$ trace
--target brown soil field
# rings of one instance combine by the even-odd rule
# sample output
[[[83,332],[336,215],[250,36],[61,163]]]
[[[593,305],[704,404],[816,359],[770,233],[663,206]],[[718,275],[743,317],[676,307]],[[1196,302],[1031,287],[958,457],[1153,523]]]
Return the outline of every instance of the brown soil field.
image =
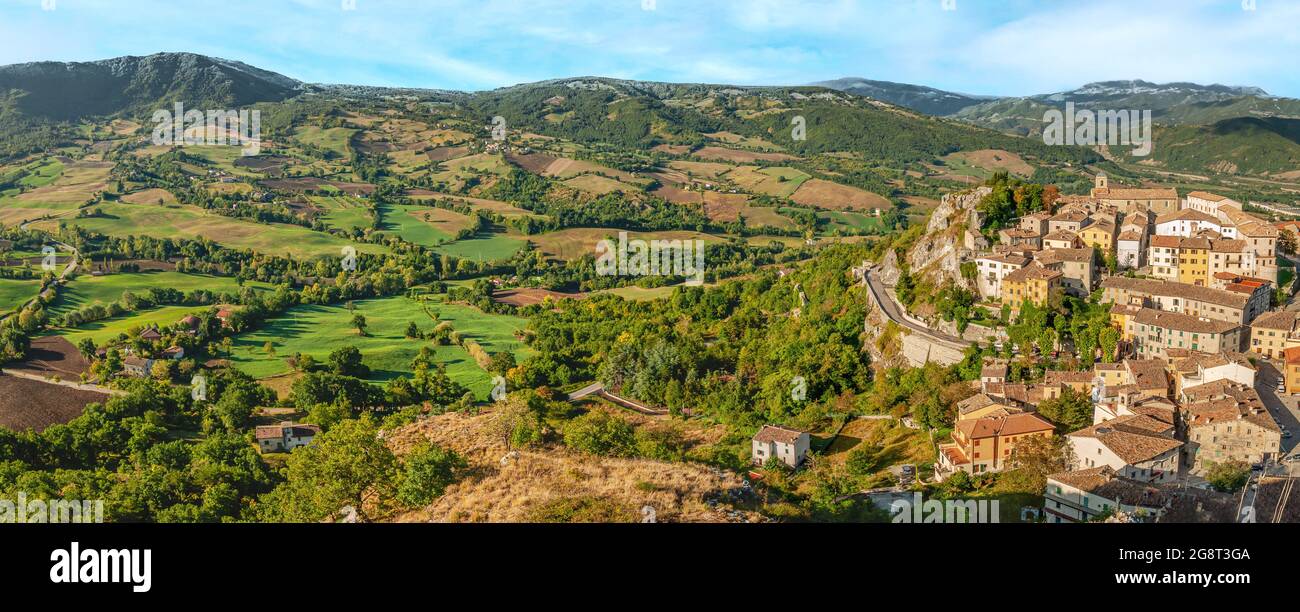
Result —
[[[469,154],[470,150],[468,147],[440,147],[428,150],[425,154],[432,162],[438,163],[452,159],[462,157]]]
[[[33,339],[25,361],[5,366],[9,369],[39,375],[47,378],[57,376],[66,381],[77,382],[82,373],[88,373],[90,365],[79,352],[75,346],[61,336],[47,336]]]
[[[711,220],[724,222],[729,221],[735,221],[738,217],[739,211],[747,207],[749,196],[744,194],[727,194],[711,191],[707,191],[702,193],[704,204],[704,212]]]
[[[685,155],[690,153],[692,147],[685,145],[675,145],[661,144],[652,148],[651,150],[676,155]]]
[[[428,507],[395,517],[398,522],[534,522],[545,508],[596,499],[625,522],[640,522],[644,506],[653,508],[657,522],[726,522],[725,515],[707,505],[709,499],[742,487],[742,477],[697,464],[583,456],[561,448],[527,449],[513,453],[493,431],[499,417],[494,413],[478,414],[450,413],[429,418],[390,433],[386,438],[395,452],[402,456],[417,444],[431,442],[464,456],[471,467],[469,476],[448,488],[445,494]]]
[[[854,210],[869,211],[876,208],[887,209],[892,207],[890,200],[872,192],[819,179],[811,179],[803,184],[790,199],[799,204],[833,210]]]
[[[588,295],[581,293],[573,294],[533,288],[521,288],[495,292],[492,296],[493,301],[512,305],[518,307],[541,303],[548,297],[557,302],[564,299],[585,299]]]
[[[282,156],[273,156],[242,156],[234,160],[233,164],[235,167],[246,168],[259,172],[279,172],[286,166],[292,163],[293,159]]]
[[[685,190],[668,184],[664,184],[650,193],[669,202],[680,204],[697,204],[703,202],[703,198],[702,194],[698,192]]]
[[[764,153],[739,150],[713,146],[707,146],[695,151],[694,156],[703,159],[714,159],[742,163],[749,163],[759,161],[778,162],[799,159],[796,157],[781,153]]]
[[[511,163],[518,166],[527,171],[534,174],[544,174],[549,167],[559,159],[556,157],[542,153],[521,154],[507,153],[506,160]]]
[[[15,431],[23,431],[30,429],[41,431],[55,424],[67,423],[81,414],[87,404],[107,401],[107,395],[0,374],[0,426]]]

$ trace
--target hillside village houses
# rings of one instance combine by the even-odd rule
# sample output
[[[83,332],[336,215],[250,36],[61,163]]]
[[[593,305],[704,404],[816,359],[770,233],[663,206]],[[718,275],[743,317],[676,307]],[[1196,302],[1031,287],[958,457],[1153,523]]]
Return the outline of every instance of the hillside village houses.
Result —
[[[939,444],[935,475],[940,481],[961,470],[973,475],[1009,469],[1016,445],[1031,437],[1055,435],[1055,425],[1038,414],[1038,407],[1071,389],[1089,398],[1093,406],[1091,426],[1061,434],[1069,441],[1071,469],[1048,477],[1044,508],[1049,523],[1091,520],[1113,510],[1153,517],[1167,507],[1172,487],[1203,478],[1212,465],[1227,461],[1258,463],[1279,457],[1283,432],[1256,391],[1259,358],[1281,360],[1288,392],[1300,392],[1300,313],[1270,311],[1275,286],[1278,228],[1243,212],[1235,200],[1205,192],[1193,192],[1181,201],[1176,190],[1113,188],[1103,173],[1088,196],[1061,196],[1050,210],[1023,216],[1016,226],[999,231],[999,243],[974,256],[975,285],[982,300],[1018,311],[1025,302],[1047,307],[1056,295],[1097,296],[1111,307],[1110,322],[1119,332],[1119,360],[1075,372],[1046,371],[1040,382],[1013,381],[1007,360],[986,360],[975,395],[959,402],[952,438]],[[1108,275],[1103,264],[1134,272],[1128,276]]]

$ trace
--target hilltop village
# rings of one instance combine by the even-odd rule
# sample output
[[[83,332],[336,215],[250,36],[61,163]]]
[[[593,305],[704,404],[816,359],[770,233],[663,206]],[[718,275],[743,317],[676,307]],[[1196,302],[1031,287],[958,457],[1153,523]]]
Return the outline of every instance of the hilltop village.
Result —
[[[1025,444],[1047,446],[1054,437],[1069,469],[1048,475],[1042,512],[1044,522],[1079,522],[1117,513],[1151,519],[1167,510],[1174,489],[1210,488],[1207,480],[1232,469],[1257,478],[1288,473],[1295,404],[1289,394],[1300,393],[1300,313],[1288,307],[1292,295],[1294,235],[1288,224],[1274,224],[1248,213],[1242,203],[1217,194],[1158,188],[1114,188],[1102,173],[1087,196],[1059,196],[1044,209],[1015,219],[991,240],[970,230],[958,235],[963,276],[978,292],[980,315],[1001,322],[959,331],[936,316],[925,322],[900,305],[903,282],[876,290],[873,276],[860,273],[886,311],[899,310],[898,324],[931,344],[965,344],[981,351],[982,366],[974,395],[959,402],[950,438],[939,442],[934,478],[971,477],[1011,469],[1013,451]],[[1094,345],[1079,346],[1057,335],[1065,316],[1051,317],[1067,303],[1094,304],[1103,326]],[[1030,356],[1013,349],[1007,326],[1029,314],[1044,322],[1028,332],[1045,334]],[[1061,420],[1073,421],[1078,427],[1062,431]],[[1061,410],[1074,410],[1075,419],[1062,419]],[[1051,365],[1039,371],[1030,366],[1040,361]],[[980,213],[972,208],[971,217],[978,227]],[[1074,369],[1051,369],[1067,361]]]

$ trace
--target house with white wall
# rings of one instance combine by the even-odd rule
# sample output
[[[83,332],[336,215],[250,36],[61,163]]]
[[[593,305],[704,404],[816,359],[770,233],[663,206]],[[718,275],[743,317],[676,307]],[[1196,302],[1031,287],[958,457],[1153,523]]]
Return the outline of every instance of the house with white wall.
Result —
[[[766,425],[752,438],[752,461],[758,465],[766,465],[769,461],[774,459],[780,461],[793,468],[797,468],[805,459],[810,448],[811,439],[809,433],[791,428],[773,425]]]

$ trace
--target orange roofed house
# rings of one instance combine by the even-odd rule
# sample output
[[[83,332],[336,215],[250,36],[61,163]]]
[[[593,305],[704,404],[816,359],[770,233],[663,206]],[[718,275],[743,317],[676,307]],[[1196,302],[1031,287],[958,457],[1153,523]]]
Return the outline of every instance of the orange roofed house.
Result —
[[[1012,451],[1017,444],[1029,437],[1038,436],[1051,437],[1055,428],[1051,423],[1036,414],[1026,412],[1014,413],[1005,413],[958,421],[952,433],[952,442],[940,445],[935,477],[942,479],[959,470],[973,475],[1001,471],[1006,468]]]

